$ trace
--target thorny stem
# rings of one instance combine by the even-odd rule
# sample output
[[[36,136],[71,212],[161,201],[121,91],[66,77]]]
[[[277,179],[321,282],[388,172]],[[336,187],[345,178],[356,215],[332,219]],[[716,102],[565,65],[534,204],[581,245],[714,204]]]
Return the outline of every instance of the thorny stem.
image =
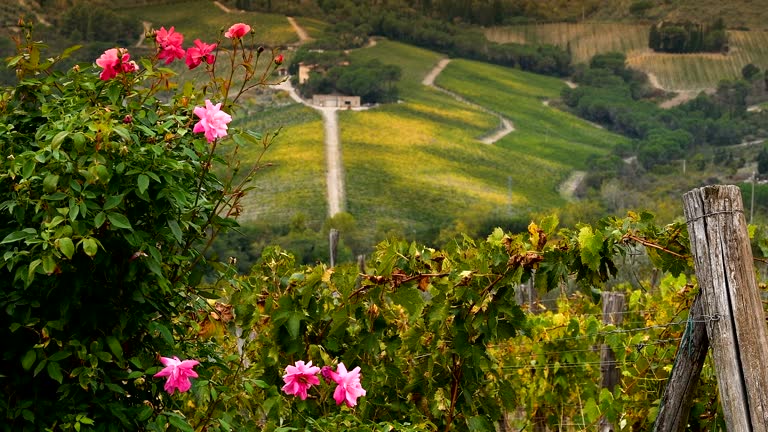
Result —
[[[449,409],[448,420],[446,424],[445,432],[450,431],[452,423],[455,417],[455,413],[456,403],[458,398],[459,392],[459,383],[461,376],[461,363],[458,359],[457,355],[453,353],[453,368],[452,373],[453,377],[451,385],[451,404]]]

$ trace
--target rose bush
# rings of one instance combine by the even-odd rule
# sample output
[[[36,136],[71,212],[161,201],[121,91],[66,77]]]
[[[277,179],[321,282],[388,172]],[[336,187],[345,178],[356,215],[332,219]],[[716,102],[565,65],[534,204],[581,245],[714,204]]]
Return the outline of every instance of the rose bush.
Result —
[[[204,253],[217,233],[237,225],[234,218],[240,211],[240,201],[256,169],[241,170],[236,156],[240,145],[268,148],[273,136],[227,128],[237,109],[233,102],[251,88],[268,83],[276,54],[255,46],[239,24],[236,39],[206,43],[198,40],[185,51],[182,36],[173,27],[152,33],[157,48],[154,57],[135,59],[125,47],[110,48],[92,64],[80,64],[63,71],[56,67],[71,51],[45,61],[44,46],[32,39],[31,28],[22,23],[24,32],[17,41],[18,51],[7,63],[17,71],[18,84],[0,91],[0,148],[3,165],[0,175],[0,332],[4,347],[0,356],[0,431],[68,430],[166,430],[170,425],[185,431],[216,424],[211,407],[218,404],[216,395],[203,409],[190,410],[190,377],[199,376],[194,385],[215,394],[217,385],[234,385],[239,358],[201,334],[205,319],[216,309],[208,299],[220,297],[214,281],[227,273],[227,266],[208,261]],[[191,68],[204,65],[210,81],[201,87],[175,85],[173,71],[162,66],[182,60]],[[217,76],[213,67],[214,60],[230,62],[225,76]],[[164,394],[162,381],[151,376],[168,377],[164,389],[186,393]]]

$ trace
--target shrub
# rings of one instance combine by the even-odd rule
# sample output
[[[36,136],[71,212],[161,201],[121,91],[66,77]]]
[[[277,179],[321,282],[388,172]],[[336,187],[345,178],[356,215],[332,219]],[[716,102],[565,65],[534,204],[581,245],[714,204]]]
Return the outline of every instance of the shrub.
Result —
[[[243,131],[227,131],[228,114],[245,89],[266,83],[264,78],[275,67],[274,54],[262,56],[246,35],[214,46],[197,43],[184,52],[181,34],[162,28],[156,34],[158,49],[154,57],[135,61],[125,48],[110,48],[92,65],[78,65],[62,73],[52,68],[71,51],[43,62],[43,45],[32,40],[31,27],[25,27],[16,55],[9,60],[20,81],[0,93],[0,147],[4,164],[0,176],[0,249],[3,259],[0,274],[0,334],[5,344],[0,360],[0,409],[4,417],[0,431],[62,430],[165,430],[168,424],[191,431],[179,408],[184,400],[162,394],[163,383],[151,376],[161,370],[159,356],[189,358],[199,358],[201,380],[211,377],[218,368],[231,369],[222,349],[196,336],[203,332],[204,318],[216,310],[206,299],[219,297],[214,287],[202,283],[202,277],[215,263],[206,262],[203,252],[217,233],[233,226],[252,170],[241,184],[232,180],[240,169],[234,157],[242,144],[268,147],[271,139]],[[192,69],[204,63],[212,81],[199,89],[189,84],[177,88],[171,71],[162,65],[182,56]],[[219,77],[213,73],[214,54],[231,59],[229,76]],[[194,420],[200,425],[209,420],[202,416]],[[239,92],[230,91],[237,79]]]

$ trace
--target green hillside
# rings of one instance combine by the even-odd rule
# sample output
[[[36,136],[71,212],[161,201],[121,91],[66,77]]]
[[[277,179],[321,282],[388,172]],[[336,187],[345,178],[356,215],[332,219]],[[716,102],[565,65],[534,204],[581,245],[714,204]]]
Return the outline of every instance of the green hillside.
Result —
[[[207,40],[216,39],[220,33],[236,22],[243,22],[249,24],[254,32],[257,43],[269,46],[298,42],[298,37],[284,16],[273,14],[234,11],[230,13],[226,13],[212,2],[207,0],[191,0],[187,1],[120,9],[120,13],[134,17],[141,21],[149,21],[154,28],[175,26],[176,30],[184,34],[187,40],[191,41],[197,38]]]

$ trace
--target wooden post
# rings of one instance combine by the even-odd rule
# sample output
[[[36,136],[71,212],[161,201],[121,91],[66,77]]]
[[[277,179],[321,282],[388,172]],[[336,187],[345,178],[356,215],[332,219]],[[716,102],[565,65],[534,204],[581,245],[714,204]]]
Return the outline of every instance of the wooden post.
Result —
[[[625,297],[623,293],[609,292],[602,292],[602,320],[604,324],[608,324],[616,326],[620,325],[623,320],[623,313],[625,306]],[[603,344],[601,347],[601,364],[602,388],[606,388],[612,392],[615,387],[619,382],[619,372],[616,366],[616,361],[615,354],[608,345]]]
[[[617,326],[621,324],[623,320],[623,312],[625,308],[625,297],[623,293],[611,292],[602,292],[602,323]],[[616,366],[616,359],[615,354],[608,345],[604,344],[601,347],[600,367],[602,380],[601,387],[613,392],[615,386],[619,384],[620,376],[619,370]],[[600,422],[599,431],[605,432],[614,430],[612,426],[604,417]]]
[[[689,319],[678,348],[672,372],[659,404],[659,411],[654,426],[653,432],[681,432],[685,431],[689,416],[695,390],[699,382],[699,378],[709,347],[705,321],[699,318],[704,315],[700,291],[689,310]]]
[[[331,228],[329,233],[330,253],[330,267],[334,267],[337,259],[337,251],[339,236],[339,232],[336,228]]]
[[[768,432],[768,338],[760,295],[755,278],[753,260],[740,191],[737,186],[709,186],[690,191],[683,196],[685,213],[697,277],[701,292],[703,315],[696,318],[706,320],[708,337],[713,350],[715,369],[726,424],[729,431]]]

